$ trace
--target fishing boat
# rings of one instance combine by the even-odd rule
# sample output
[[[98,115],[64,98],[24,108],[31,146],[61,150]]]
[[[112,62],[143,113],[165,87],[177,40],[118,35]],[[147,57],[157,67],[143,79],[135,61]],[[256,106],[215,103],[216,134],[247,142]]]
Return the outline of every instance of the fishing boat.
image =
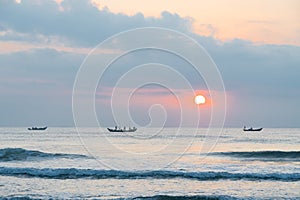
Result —
[[[251,128],[253,127],[247,128],[244,126],[243,131],[260,131],[264,128]]]
[[[46,127],[30,127],[32,128],[28,128],[28,130],[46,130],[48,128]]]
[[[127,130],[125,126],[123,129],[117,127],[117,126],[113,129],[114,128],[108,128],[106,129],[110,132],[134,132],[138,129],[136,127],[130,128],[130,126]]]

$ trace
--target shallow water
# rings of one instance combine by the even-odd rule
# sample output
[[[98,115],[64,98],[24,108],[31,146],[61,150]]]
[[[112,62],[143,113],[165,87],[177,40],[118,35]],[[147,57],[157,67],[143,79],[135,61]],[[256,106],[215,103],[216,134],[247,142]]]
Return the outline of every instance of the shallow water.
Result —
[[[75,128],[50,128],[45,131],[28,131],[24,128],[0,128],[0,196],[8,198],[22,197],[31,198],[65,198],[122,199],[144,198],[155,199],[203,199],[207,198],[218,199],[300,199],[300,129],[265,129],[261,132],[244,132],[240,129],[224,129],[219,133],[217,129],[213,130],[208,134],[206,129],[183,129],[179,130],[171,128],[161,129],[140,129],[134,133],[109,133],[105,129],[95,128],[81,128],[78,133]]]

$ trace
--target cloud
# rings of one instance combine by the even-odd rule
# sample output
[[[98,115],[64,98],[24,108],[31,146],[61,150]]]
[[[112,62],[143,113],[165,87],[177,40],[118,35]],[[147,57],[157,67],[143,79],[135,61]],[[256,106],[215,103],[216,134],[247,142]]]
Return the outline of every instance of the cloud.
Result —
[[[197,24],[196,27],[196,32],[201,33],[199,34],[213,37],[217,36],[215,35],[218,34],[219,30],[211,24]]]
[[[297,56],[300,52],[300,48],[295,46],[273,45],[257,45],[247,42],[238,40],[223,44],[219,49],[215,48],[211,52],[212,55],[219,67],[227,83],[228,89],[237,89],[243,87],[244,89],[255,88],[258,92],[264,87],[271,86],[274,90],[289,91],[294,91],[295,89],[300,87],[300,83],[295,75],[300,72],[299,64],[300,60],[299,56]],[[271,90],[263,90],[262,94],[270,95]]]
[[[1,72],[0,77],[4,78],[11,77],[20,77],[46,79],[52,79],[58,80],[62,82],[66,82],[71,79],[73,80],[78,68],[84,57],[83,55],[79,54],[58,51],[53,49],[45,48],[40,49],[35,49],[27,51],[22,52],[18,52],[7,54],[0,54],[0,60]]]
[[[87,1],[77,1],[65,0],[58,4],[54,1],[24,0],[20,3],[4,0],[0,7],[0,38],[1,44],[7,47],[8,43],[15,48],[1,50],[0,57],[0,90],[1,94],[0,109],[4,114],[0,116],[0,125],[34,125],[34,119],[46,120],[49,125],[73,125],[71,104],[73,84],[78,70],[89,50],[103,40],[121,31],[133,28],[154,26],[174,29],[190,36],[204,46],[217,65],[223,77],[228,97],[228,111],[227,126],[241,126],[245,124],[275,126],[297,126],[300,113],[298,104],[300,97],[300,82],[298,77],[300,73],[300,47],[288,45],[258,45],[248,41],[236,39],[222,43],[213,38],[214,27],[207,25],[206,28],[212,31],[212,36],[204,36],[196,34],[191,31],[191,19],[167,12],[163,12],[159,18],[145,17],[140,13],[133,16],[112,13],[107,9],[98,10],[95,6]],[[149,63],[159,63],[171,66],[190,81],[193,87],[200,90],[206,90],[205,83],[185,61],[169,53],[152,50],[146,50],[131,53],[114,62],[102,82],[105,87],[113,87],[116,80],[134,66]],[[108,100],[109,96],[100,94],[98,97],[102,102]],[[98,53],[105,54],[114,54],[108,49],[103,49]],[[154,97],[161,96],[161,91],[149,92]],[[153,71],[151,75],[164,79],[163,75]],[[165,38],[156,38],[161,42],[171,42]],[[140,123],[144,124],[148,118],[140,117]],[[145,108],[139,108],[136,113],[145,113]],[[104,119],[106,124],[113,125],[111,120]],[[147,96],[148,92],[143,92],[138,97]],[[135,41],[128,41],[125,46]],[[140,74],[139,78],[143,78],[144,74]],[[170,120],[167,125],[173,125]],[[122,49],[121,43],[118,48]],[[18,111],[22,109],[22,114]],[[137,118],[141,115],[137,114]]]
[[[5,0],[0,7],[0,20],[1,26],[6,35],[2,35],[1,40],[19,40],[47,42],[48,39],[54,38],[58,38],[69,45],[94,46],[111,35],[116,34],[122,31],[138,27],[153,26],[169,28],[184,31],[188,30],[190,26],[190,19],[186,18],[181,18],[180,15],[163,12],[160,18],[146,18],[140,13],[133,16],[128,16],[122,13],[116,14],[111,13],[108,9],[98,10],[93,4],[88,1],[84,1],[64,0],[59,4],[54,1],[48,0],[43,1],[35,0],[25,0],[21,3]],[[18,15],[11,15],[11,13],[18,13]]]

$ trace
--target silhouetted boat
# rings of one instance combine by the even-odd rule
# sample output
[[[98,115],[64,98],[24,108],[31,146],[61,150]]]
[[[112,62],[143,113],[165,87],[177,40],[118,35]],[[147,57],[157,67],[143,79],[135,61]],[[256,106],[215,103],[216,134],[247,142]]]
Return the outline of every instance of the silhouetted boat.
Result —
[[[136,127],[130,128],[129,126],[129,129],[126,129],[124,126],[124,129],[122,129],[115,127],[114,129],[110,128],[108,128],[106,129],[110,132],[134,132],[138,129]]]
[[[251,128],[253,127],[247,128],[244,126],[243,131],[260,131],[264,128]]]
[[[28,128],[28,130],[46,130],[48,128],[46,127],[30,127],[32,128]]]

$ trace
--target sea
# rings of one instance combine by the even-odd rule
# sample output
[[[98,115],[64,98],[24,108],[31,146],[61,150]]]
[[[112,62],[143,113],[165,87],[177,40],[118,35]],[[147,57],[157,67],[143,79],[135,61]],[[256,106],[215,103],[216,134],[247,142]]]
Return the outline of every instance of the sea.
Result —
[[[25,127],[17,127],[15,128],[0,128],[0,199],[169,199],[300,199],[300,129],[265,128],[260,132],[243,132],[242,128],[207,129],[183,128],[140,128],[134,133],[112,133],[103,128],[82,128],[50,127],[44,131],[30,131]]]

